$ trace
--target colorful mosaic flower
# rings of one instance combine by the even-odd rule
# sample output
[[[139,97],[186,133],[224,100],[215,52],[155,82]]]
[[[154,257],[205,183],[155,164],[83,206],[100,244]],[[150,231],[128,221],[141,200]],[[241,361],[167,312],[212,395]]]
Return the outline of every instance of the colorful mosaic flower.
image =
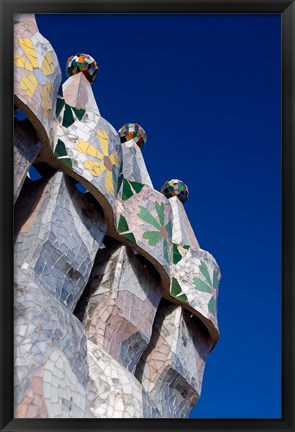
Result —
[[[197,290],[203,292],[211,293],[212,295],[209,301],[208,306],[208,311],[215,315],[216,315],[216,305],[217,291],[220,278],[220,272],[216,270],[213,271],[213,279],[210,275],[207,266],[202,260],[200,266],[199,264],[199,269],[203,276],[205,281],[198,277],[194,277],[194,284]]]
[[[139,125],[135,123],[127,123],[120,128],[118,132],[120,137],[121,143],[123,143],[132,139],[135,141],[138,146],[142,149],[146,143],[147,137],[145,130]]]
[[[138,214],[139,217],[146,222],[156,228],[156,231],[148,231],[143,234],[143,238],[147,240],[150,246],[154,246],[163,240],[163,245],[164,257],[168,264],[170,262],[168,248],[168,240],[172,233],[172,223],[168,222],[165,226],[164,203],[159,204],[158,202],[155,202],[155,207],[158,217],[159,221],[146,209],[142,206],[139,206],[140,210]]]
[[[37,56],[33,43],[28,37],[18,39],[19,44],[25,53],[28,60],[16,53],[14,59],[15,66],[19,67],[31,72],[32,74],[22,77],[20,81],[20,88],[26,92],[27,96],[32,98],[38,86],[40,86],[43,102],[43,108],[45,116],[48,117],[52,107],[53,89],[51,82],[49,81],[47,77],[53,74],[55,70],[52,57],[50,52],[48,52],[44,55],[41,66],[39,63],[39,56]]]
[[[94,157],[99,160],[88,160],[84,162],[84,167],[89,170],[90,170],[92,175],[96,177],[102,176],[103,173],[106,172],[105,183],[106,190],[110,195],[114,196],[114,191],[113,168],[118,166],[118,156],[116,151],[114,150],[112,154],[110,154],[109,149],[108,134],[104,131],[97,131],[97,135],[102,151],[101,152],[95,147],[86,141],[79,141],[75,149],[76,150],[84,154]]]
[[[176,179],[171,179],[170,181],[166,181],[162,187],[161,189],[161,193],[163,193],[168,199],[172,197],[177,196],[180,201],[184,203],[187,199],[189,193],[188,188],[184,182],[180,180]]]
[[[68,58],[66,66],[66,73],[68,77],[76,74],[82,72],[89,82],[93,83],[96,78],[99,69],[97,64],[95,60],[91,56],[87,54],[78,53],[78,54],[72,56]]]

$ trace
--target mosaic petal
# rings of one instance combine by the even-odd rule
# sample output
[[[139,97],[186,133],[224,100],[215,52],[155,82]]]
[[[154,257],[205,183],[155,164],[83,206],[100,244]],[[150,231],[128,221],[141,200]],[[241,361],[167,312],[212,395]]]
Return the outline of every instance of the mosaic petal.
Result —
[[[104,155],[109,155],[109,151],[108,136],[106,132],[107,131],[97,131],[97,136],[102,149]]]
[[[14,58],[14,62],[15,66],[20,67],[27,70],[32,72],[33,70],[33,68],[31,64],[27,61],[17,54],[15,54]]]
[[[54,66],[52,57],[50,52],[47,52],[45,55],[43,60],[41,69],[45,76],[47,76],[53,73],[54,73],[55,69],[55,66]]]
[[[216,301],[212,295],[212,298],[210,300],[208,304],[208,308],[209,312],[210,312],[215,315],[216,315]]]
[[[106,190],[109,194],[113,196],[114,194],[114,189],[113,178],[112,171],[106,170],[106,178],[105,182]]]
[[[162,226],[164,226],[164,205],[162,202],[160,206],[158,202],[155,203],[155,208],[157,212],[159,219],[161,227]]]
[[[155,246],[162,238],[162,237],[159,231],[148,231],[150,232],[146,232],[143,234],[143,238],[148,240],[150,246]]]
[[[98,159],[103,160],[103,156],[99,150],[92,145],[86,141],[79,141],[78,144],[75,149],[80,152],[87,155],[95,157]]]
[[[84,165],[85,168],[90,170],[92,175],[95,176],[101,176],[106,169],[104,165],[100,162],[94,161],[86,161],[85,160]]]
[[[35,91],[38,84],[37,80],[34,75],[30,75],[26,77],[24,77],[22,78],[20,84],[21,89],[26,91],[28,96],[31,97],[32,97]]]
[[[198,291],[207,292],[211,293],[211,287],[209,286],[204,282],[200,279],[196,277],[194,279],[194,283],[196,288]]]
[[[26,38],[22,38],[18,39],[19,43],[23,50],[26,54],[29,60],[34,68],[38,68],[39,67],[37,57],[34,46],[32,42],[29,38],[25,37]]]
[[[209,274],[208,269],[205,263],[204,264],[203,260],[199,266],[199,268],[201,272],[207,281],[210,286],[212,285],[212,282]]]
[[[139,217],[146,222],[154,226],[155,228],[160,229],[161,226],[160,225],[156,219],[143,207],[141,206],[139,206],[140,211],[138,214]]]

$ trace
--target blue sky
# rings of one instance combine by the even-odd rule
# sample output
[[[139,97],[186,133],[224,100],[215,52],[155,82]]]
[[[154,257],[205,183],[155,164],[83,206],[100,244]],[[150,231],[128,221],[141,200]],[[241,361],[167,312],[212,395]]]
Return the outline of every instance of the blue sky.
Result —
[[[58,56],[64,74],[67,57],[80,52],[88,53],[96,59],[100,68],[93,90],[102,115],[118,130],[125,122],[136,122],[145,128],[148,138],[143,154],[155,187],[158,191],[164,182],[171,178],[179,178],[189,186],[190,195],[185,207],[201,247],[211,252],[219,263],[222,275],[218,308],[221,337],[206,366],[201,398],[190,417],[202,418],[281,418],[281,243],[280,226],[281,191],[280,177],[281,151],[280,99],[281,15],[226,15],[37,15],[39,31],[51,42]]]

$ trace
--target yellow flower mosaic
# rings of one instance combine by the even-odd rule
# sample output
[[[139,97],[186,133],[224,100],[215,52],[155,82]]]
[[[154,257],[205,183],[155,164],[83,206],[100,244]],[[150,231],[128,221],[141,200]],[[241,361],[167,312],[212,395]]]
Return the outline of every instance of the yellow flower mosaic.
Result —
[[[115,151],[110,155],[109,147],[108,134],[104,131],[97,131],[97,135],[102,151],[101,152],[95,147],[86,141],[79,141],[75,149],[80,152],[98,159],[97,161],[90,160],[84,161],[84,167],[89,170],[90,170],[92,175],[96,177],[100,176],[106,171],[105,186],[106,190],[110,195],[114,196],[114,190],[113,175],[112,170],[113,166],[118,167],[119,162],[117,152]]]
[[[28,61],[19,54],[15,54],[14,59],[15,66],[26,70],[32,72],[32,74],[22,77],[20,81],[20,86],[22,90],[26,91],[27,96],[32,98],[39,84],[41,86],[41,90],[43,102],[43,107],[45,116],[48,117],[52,107],[53,89],[51,84],[47,77],[55,72],[55,67],[50,52],[47,52],[43,58],[41,68],[39,65],[38,58],[33,43],[28,37],[18,39],[19,44],[25,53]]]

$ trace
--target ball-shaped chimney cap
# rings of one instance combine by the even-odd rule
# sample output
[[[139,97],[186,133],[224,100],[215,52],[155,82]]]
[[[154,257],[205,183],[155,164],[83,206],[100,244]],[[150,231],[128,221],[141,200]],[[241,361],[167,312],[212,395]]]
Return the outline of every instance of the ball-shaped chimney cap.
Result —
[[[82,72],[87,79],[92,84],[96,78],[99,68],[95,60],[88,54],[79,53],[68,58],[66,66],[66,73],[68,77]]]
[[[138,124],[136,123],[127,123],[121,127],[118,132],[120,137],[121,143],[128,141],[133,139],[138,146],[142,149],[146,143],[147,137],[145,130]]]
[[[177,196],[178,199],[183,203],[187,200],[189,193],[187,185],[182,181],[178,179],[172,179],[170,180],[165,182],[162,187],[161,189],[161,193],[163,193],[168,199]]]

